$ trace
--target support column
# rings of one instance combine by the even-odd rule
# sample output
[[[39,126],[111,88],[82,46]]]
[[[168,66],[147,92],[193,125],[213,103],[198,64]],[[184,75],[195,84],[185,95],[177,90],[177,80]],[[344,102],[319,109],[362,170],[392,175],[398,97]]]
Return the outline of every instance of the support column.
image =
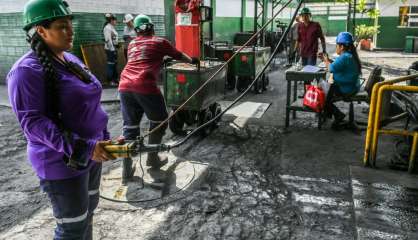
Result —
[[[240,28],[240,32],[244,32],[245,26],[246,9],[246,0],[241,0],[241,11]]]
[[[164,0],[165,21],[164,23],[165,23],[166,34],[168,39],[171,43],[175,44],[175,17],[174,4],[174,0]]]

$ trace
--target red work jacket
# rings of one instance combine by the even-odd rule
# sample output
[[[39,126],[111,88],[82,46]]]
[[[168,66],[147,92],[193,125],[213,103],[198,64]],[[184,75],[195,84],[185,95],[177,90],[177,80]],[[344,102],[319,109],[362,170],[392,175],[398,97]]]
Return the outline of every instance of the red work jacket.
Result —
[[[120,76],[119,91],[122,92],[134,92],[142,94],[159,94],[160,90],[157,86],[157,81],[160,75],[161,68],[163,63],[163,56],[169,56],[178,60],[182,58],[182,53],[172,46],[168,40],[154,36],[140,36],[131,41],[128,47],[128,61]]]
[[[301,57],[312,57],[317,55],[318,49],[318,38],[322,39],[320,40],[324,42],[325,42],[325,40],[320,24],[317,22],[312,22],[311,20],[307,26],[303,23],[300,23],[298,27],[298,39],[300,50]]]

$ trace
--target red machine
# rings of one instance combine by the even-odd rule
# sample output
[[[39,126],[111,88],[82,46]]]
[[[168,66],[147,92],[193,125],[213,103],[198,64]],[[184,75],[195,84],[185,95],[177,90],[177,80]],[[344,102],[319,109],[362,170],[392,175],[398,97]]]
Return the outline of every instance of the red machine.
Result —
[[[181,51],[185,52],[187,54],[191,57],[195,57],[200,58],[200,44],[201,40],[200,33],[200,11],[199,9],[201,0],[176,0],[175,3],[176,20],[175,21],[175,30],[176,48]]]

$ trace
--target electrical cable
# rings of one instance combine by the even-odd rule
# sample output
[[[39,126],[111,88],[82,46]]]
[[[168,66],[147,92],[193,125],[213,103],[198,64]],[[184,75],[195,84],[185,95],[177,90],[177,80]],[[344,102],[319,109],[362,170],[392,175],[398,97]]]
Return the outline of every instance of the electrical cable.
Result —
[[[300,1],[296,9],[295,13],[288,26],[275,48],[273,52],[261,71],[259,72],[255,78],[243,93],[239,96],[227,107],[220,113],[214,117],[214,118],[198,127],[188,134],[182,139],[171,145],[169,145],[171,149],[172,148],[178,147],[188,140],[191,136],[203,128],[211,124],[218,119],[224,114],[234,105],[240,100],[250,91],[252,87],[256,82],[262,75],[274,59],[276,54],[279,52],[280,46],[290,30],[291,27],[302,4],[303,1]],[[284,5],[287,6],[291,1]]]
[[[136,200],[121,200],[109,197],[104,196],[101,194],[100,193],[100,198],[113,202],[120,203],[142,203],[155,201],[164,199],[163,197],[159,197],[146,199]],[[174,192],[170,193],[164,197],[165,198],[173,195],[183,191],[187,188],[186,187],[190,186],[191,184],[194,180],[196,176],[196,170],[193,164],[193,174],[190,180],[185,185]],[[142,169],[142,165],[141,163],[141,167]]]
[[[253,41],[259,34],[263,32],[268,25],[293,1],[294,0],[290,0],[280,8],[277,13],[260,28],[257,32],[252,35],[250,39],[233,54],[215,73],[210,77],[187,99],[173,112],[163,121],[157,126],[146,134],[145,133],[144,137],[150,136],[149,135],[156,131],[163,126],[168,123],[169,120],[182,109],[183,109],[188,102],[195,96],[211,81],[233,60],[238,53],[239,53]],[[293,22],[295,17],[295,14],[293,18],[293,19],[289,25],[290,27]],[[299,2],[299,6],[304,1],[302,0]],[[301,7],[298,7],[296,12],[294,13],[297,14],[298,10]],[[264,72],[266,68],[264,68],[262,72]]]
[[[228,107],[209,121],[203,124],[188,134],[182,139],[178,141],[173,144],[169,145],[170,149],[177,147],[183,144],[193,135],[205,127],[217,120],[248,93],[256,82],[264,73],[274,59],[276,54],[278,53],[281,45],[283,41],[286,37],[294,21],[301,6],[302,6],[303,0],[300,0],[298,4],[291,20],[283,35],[281,37],[273,52],[267,62],[263,67],[261,71],[257,74],[255,78],[243,93],[232,102]],[[202,90],[204,86],[216,76],[236,55],[245,46],[254,39],[255,36],[257,35],[280,14],[280,12],[290,4],[294,0],[289,0],[263,27],[248,40],[244,46],[243,46],[216,72],[188,99],[174,112],[164,121],[146,135],[144,137],[152,133],[153,130],[158,128],[167,122],[170,118],[176,114],[177,110],[181,108],[194,96],[200,91]],[[100,194],[100,198],[110,201],[120,203],[141,203],[154,201],[163,199],[163,197],[154,198],[141,200],[120,200],[104,196]],[[191,184],[195,177],[196,171],[193,164],[193,175],[190,181],[184,186],[176,191],[165,196],[165,197],[173,195],[182,191]],[[144,174],[141,161],[140,160],[140,164],[143,174]],[[143,184],[144,187],[144,181]]]

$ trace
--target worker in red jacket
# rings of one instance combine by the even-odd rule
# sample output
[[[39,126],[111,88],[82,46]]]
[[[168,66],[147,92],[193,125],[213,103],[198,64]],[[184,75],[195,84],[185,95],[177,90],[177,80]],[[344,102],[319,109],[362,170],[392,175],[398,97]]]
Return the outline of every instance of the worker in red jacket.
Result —
[[[326,53],[326,42],[320,24],[317,22],[311,21],[311,13],[309,9],[305,7],[301,11],[300,15],[302,20],[302,23],[298,25],[298,37],[295,49],[299,51],[302,61],[302,66],[309,65],[316,65],[318,50],[318,39],[320,39],[322,48],[322,53]]]
[[[155,36],[154,25],[149,17],[145,15],[138,15],[134,20],[134,26],[137,33],[137,37],[131,41],[128,47],[128,62],[121,74],[119,86],[120,99],[121,103],[121,110],[123,118],[123,137],[127,140],[135,140],[140,134],[140,123],[144,112],[150,121],[150,131],[157,126],[168,117],[167,111],[164,99],[157,85],[157,80],[159,78],[164,56],[169,56],[177,60],[195,64],[199,61],[197,58],[191,58],[174,47],[166,39]],[[167,163],[167,157],[161,157],[157,152],[148,154],[146,165],[151,167],[151,169],[159,169]],[[122,184],[126,184],[129,179],[133,176],[132,162],[132,158],[123,158]],[[168,125],[164,125],[149,135],[148,144],[160,144],[165,131]]]

